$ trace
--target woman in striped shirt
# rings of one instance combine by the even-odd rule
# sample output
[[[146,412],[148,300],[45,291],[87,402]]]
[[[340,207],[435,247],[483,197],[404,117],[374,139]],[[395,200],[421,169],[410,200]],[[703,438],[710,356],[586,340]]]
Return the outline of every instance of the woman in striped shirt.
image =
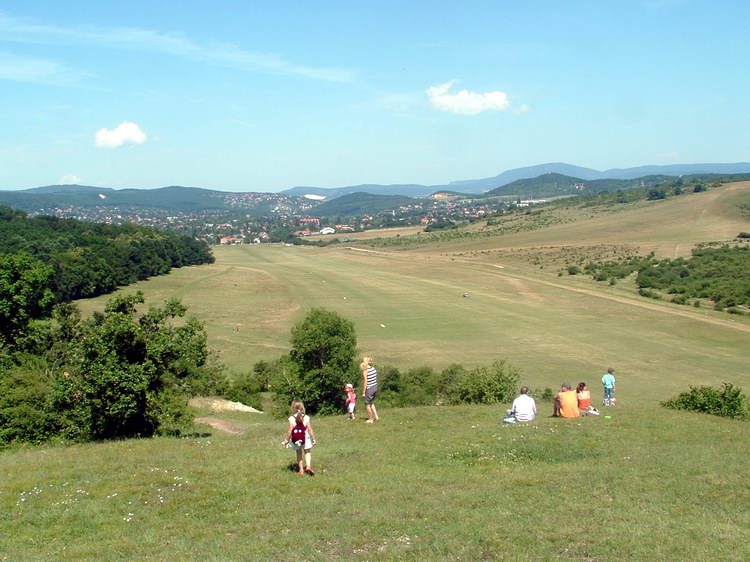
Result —
[[[366,423],[373,423],[379,420],[379,418],[374,401],[377,394],[377,370],[372,366],[372,357],[364,357],[360,366],[363,376],[363,396],[368,415],[368,419]]]

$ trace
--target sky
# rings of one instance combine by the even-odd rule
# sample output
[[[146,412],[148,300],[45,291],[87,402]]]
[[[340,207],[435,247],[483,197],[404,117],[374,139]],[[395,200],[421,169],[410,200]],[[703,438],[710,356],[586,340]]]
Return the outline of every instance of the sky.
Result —
[[[602,170],[656,164],[750,161],[750,3],[743,0],[593,0],[589,1],[413,0],[157,1],[0,1],[0,191],[70,183],[117,188],[151,188],[180,185],[230,191],[274,192],[297,186],[337,187],[369,183],[441,185],[452,181],[492,177],[512,168],[560,162]]]

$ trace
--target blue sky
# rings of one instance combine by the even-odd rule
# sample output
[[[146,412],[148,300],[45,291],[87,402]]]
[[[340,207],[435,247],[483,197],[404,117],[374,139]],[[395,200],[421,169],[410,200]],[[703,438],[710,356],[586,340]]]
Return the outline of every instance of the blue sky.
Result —
[[[557,161],[598,169],[656,164],[750,161],[750,3],[743,1],[638,0],[558,1],[296,1],[184,1],[134,2],[25,0],[0,2],[0,189],[19,189],[59,183],[145,188],[182,185],[232,191],[277,191],[298,185],[334,187],[364,183],[416,183],[429,185],[493,176],[509,169]]]

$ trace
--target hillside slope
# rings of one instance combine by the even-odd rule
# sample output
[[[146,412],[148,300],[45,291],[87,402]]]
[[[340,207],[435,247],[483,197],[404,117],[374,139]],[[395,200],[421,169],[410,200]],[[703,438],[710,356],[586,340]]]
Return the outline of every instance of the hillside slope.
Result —
[[[426,252],[434,251],[430,243],[435,242],[454,251],[475,251],[508,248],[516,249],[549,246],[621,245],[639,248],[641,253],[656,252],[657,256],[668,257],[687,255],[696,244],[734,239],[740,231],[750,231],[750,212],[743,211],[741,205],[750,205],[750,182],[740,182],[698,193],[692,193],[656,201],[643,200],[624,204],[611,203],[598,205],[589,202],[569,200],[565,203],[555,203],[530,209],[525,213],[517,213],[484,223],[479,223],[458,231],[420,236],[411,240]],[[409,245],[403,238],[398,241],[401,248]]]

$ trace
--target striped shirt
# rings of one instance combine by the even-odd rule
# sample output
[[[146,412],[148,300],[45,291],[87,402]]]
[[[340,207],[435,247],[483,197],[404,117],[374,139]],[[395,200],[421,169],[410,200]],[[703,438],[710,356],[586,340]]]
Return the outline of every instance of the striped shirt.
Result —
[[[371,364],[367,369],[367,380],[366,389],[377,385],[377,371]]]

